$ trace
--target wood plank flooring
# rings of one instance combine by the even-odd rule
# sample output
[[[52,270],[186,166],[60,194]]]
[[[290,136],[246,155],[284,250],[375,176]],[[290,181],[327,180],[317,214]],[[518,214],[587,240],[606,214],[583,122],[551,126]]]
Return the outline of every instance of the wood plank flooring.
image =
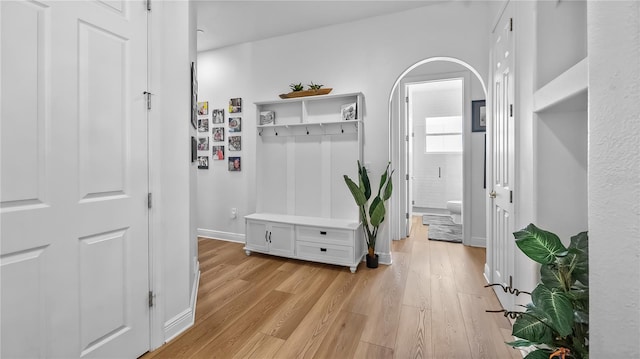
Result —
[[[199,238],[199,256],[201,275],[194,326],[156,351],[144,355],[143,359],[168,358],[479,358],[521,358],[520,353],[504,344],[510,334],[510,323],[502,315],[486,313],[484,309],[498,309],[500,305],[492,290],[483,287],[484,249],[427,240],[428,227],[421,224],[421,217],[415,217],[412,234],[408,239],[393,242],[393,265],[369,270],[362,262],[354,275],[346,268],[256,254],[245,256],[242,244]]]

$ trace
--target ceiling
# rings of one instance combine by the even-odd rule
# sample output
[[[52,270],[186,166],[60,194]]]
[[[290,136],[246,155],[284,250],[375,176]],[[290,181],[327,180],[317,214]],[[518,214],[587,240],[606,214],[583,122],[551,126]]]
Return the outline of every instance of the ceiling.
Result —
[[[237,0],[233,1],[196,0],[198,29],[198,43],[197,48],[199,52],[268,38],[357,20],[416,8],[443,2],[434,0],[392,1],[335,1],[305,0],[271,1],[266,0],[254,1]]]

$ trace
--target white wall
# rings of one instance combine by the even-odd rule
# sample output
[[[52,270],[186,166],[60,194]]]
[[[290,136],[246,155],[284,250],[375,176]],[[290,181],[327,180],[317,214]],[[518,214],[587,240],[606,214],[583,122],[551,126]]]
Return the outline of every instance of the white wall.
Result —
[[[150,22],[151,33],[150,90],[153,94],[150,122],[150,185],[154,203],[151,213],[151,248],[153,255],[151,266],[153,277],[152,289],[156,295],[156,305],[152,311],[152,334],[151,347],[155,348],[191,325],[193,317],[192,295],[195,284],[195,262],[196,244],[195,226],[192,221],[195,217],[195,165],[190,162],[190,137],[196,133],[190,123],[190,63],[195,60],[195,39],[196,25],[193,7],[189,2],[168,1],[164,2],[154,2]]]
[[[364,111],[365,118],[364,159],[372,164],[371,173],[382,173],[389,158],[389,143],[388,102],[392,85],[403,71],[420,60],[435,56],[452,56],[470,63],[483,75],[488,68],[485,5],[471,2],[457,2],[434,5],[405,12],[288,35],[199,54],[201,98],[211,101],[228,101],[229,96],[242,97],[245,104],[243,136],[243,176],[236,181],[215,168],[199,176],[199,226],[201,235],[203,230],[230,233],[230,237],[237,238],[244,232],[244,224],[239,220],[228,220],[227,209],[233,206],[243,209],[239,216],[253,212],[255,204],[255,187],[251,171],[256,134],[251,122],[255,117],[254,101],[277,99],[278,94],[288,92],[288,84],[295,82],[317,82],[333,88],[334,93],[364,92]],[[390,253],[389,229],[385,224],[377,249],[384,254]],[[223,194],[233,188],[243,188],[232,195]],[[394,180],[397,184],[399,176],[397,171]]]
[[[594,1],[587,4],[589,67],[589,171],[588,179],[589,203],[590,319],[590,356],[594,358],[617,357],[635,358],[640,357],[640,230],[640,147],[638,143],[640,126],[640,2],[630,1],[612,3]]]

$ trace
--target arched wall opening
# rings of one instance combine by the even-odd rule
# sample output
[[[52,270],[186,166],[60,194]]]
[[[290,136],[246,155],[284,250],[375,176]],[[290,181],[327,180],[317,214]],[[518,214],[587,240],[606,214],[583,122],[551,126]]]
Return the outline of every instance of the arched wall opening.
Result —
[[[408,196],[411,176],[409,162],[413,160],[408,147],[411,143],[412,130],[408,127],[405,103],[405,89],[408,84],[457,77],[465,78],[464,92],[463,155],[463,181],[462,216],[464,220],[463,235],[463,243],[467,245],[486,246],[486,217],[485,170],[486,138],[484,132],[472,132],[471,125],[472,100],[485,100],[487,96],[486,82],[475,68],[467,62],[451,57],[431,57],[417,62],[406,69],[398,76],[389,93],[389,157],[398,174],[396,188],[390,200],[390,216],[389,220],[390,240],[397,240],[407,237],[412,218],[407,218],[407,214],[411,213],[411,200]]]

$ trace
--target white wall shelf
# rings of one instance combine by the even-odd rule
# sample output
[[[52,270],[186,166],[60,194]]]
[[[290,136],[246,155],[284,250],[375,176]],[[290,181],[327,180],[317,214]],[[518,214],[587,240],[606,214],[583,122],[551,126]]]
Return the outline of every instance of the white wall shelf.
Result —
[[[534,93],[534,112],[539,112],[552,109],[559,107],[564,110],[576,110],[580,108],[586,108],[587,91],[588,83],[588,58],[585,58],[542,87]]]
[[[319,135],[353,133],[358,133],[358,128],[363,121],[355,120],[352,121],[335,121],[327,122],[307,123],[285,124],[261,125],[257,126],[259,136],[272,136],[309,135]]]

